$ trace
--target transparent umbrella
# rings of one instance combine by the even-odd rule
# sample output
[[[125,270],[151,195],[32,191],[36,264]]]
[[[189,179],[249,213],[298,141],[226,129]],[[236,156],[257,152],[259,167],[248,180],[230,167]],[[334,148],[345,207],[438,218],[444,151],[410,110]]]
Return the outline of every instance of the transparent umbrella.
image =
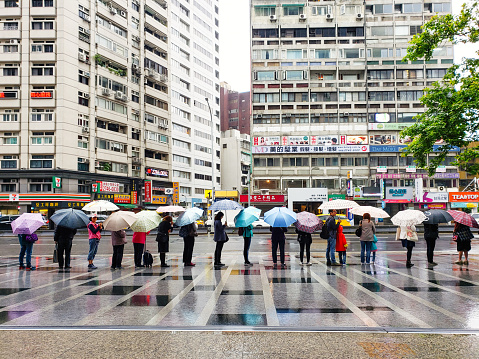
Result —
[[[176,221],[176,225],[181,227],[192,223],[199,219],[203,214],[203,209],[196,207],[192,207],[194,208],[189,208],[178,217]]]

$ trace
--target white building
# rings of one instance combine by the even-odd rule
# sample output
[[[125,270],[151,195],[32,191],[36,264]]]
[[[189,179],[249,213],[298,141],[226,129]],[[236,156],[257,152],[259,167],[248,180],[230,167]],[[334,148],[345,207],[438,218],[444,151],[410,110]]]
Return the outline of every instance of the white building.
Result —
[[[221,142],[222,154],[221,166],[222,170],[221,175],[221,182],[224,190],[236,190],[241,194],[246,194],[248,189],[251,160],[250,136],[246,134],[241,134],[239,130],[232,129],[222,132]]]

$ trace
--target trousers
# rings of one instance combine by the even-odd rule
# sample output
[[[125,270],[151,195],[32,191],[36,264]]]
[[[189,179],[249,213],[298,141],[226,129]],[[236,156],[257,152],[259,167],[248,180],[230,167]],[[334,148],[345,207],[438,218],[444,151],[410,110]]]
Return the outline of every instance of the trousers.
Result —
[[[64,267],[69,267],[70,265],[71,254],[72,244],[72,239],[59,239],[57,249],[58,259],[58,263],[60,268]]]
[[[114,268],[119,268],[121,267],[124,249],[124,244],[120,244],[122,245],[114,245],[113,248],[112,264],[111,267]]]
[[[216,241],[216,246],[214,256],[214,264],[216,265],[221,263],[221,253],[225,242],[219,241],[217,243]]]
[[[285,238],[281,238],[283,239],[272,239],[272,255],[273,263],[276,264],[277,262],[277,253],[278,247],[279,245],[280,254],[280,258],[281,264],[285,264]]]

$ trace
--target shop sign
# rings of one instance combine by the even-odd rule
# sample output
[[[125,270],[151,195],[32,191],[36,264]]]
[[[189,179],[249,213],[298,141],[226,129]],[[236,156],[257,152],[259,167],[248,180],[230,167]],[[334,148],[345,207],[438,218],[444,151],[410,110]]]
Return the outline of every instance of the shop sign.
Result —
[[[450,179],[459,178],[459,173],[437,173],[432,177],[437,178]]]
[[[390,130],[399,131],[404,129],[413,125],[415,123],[369,123],[368,125],[368,129],[371,130]]]
[[[298,154],[311,153],[369,153],[369,145],[338,145],[336,146],[269,146],[258,146],[252,148],[252,154],[268,154],[275,153],[273,154],[282,153],[293,154],[300,153]]]
[[[130,204],[138,204],[138,196],[137,191],[131,191],[130,196]]]
[[[387,203],[409,203],[410,201],[411,200],[403,199],[384,199],[384,202]]]
[[[405,200],[408,202],[413,200],[414,196],[412,187],[395,187],[391,188],[387,188],[386,191],[386,199],[390,200],[394,200],[398,199]]]
[[[389,174],[377,173],[375,178],[388,179],[407,179],[426,178],[424,179],[430,178],[428,174],[422,173],[409,173]],[[450,179],[459,178],[459,173],[436,173],[432,178],[445,178]]]
[[[40,209],[59,208],[83,208],[86,204],[87,203],[81,202],[65,202],[59,201],[53,202],[43,201],[40,201],[36,202],[32,202],[32,206],[36,209]]]
[[[19,201],[20,197],[19,194],[9,194],[9,201]]]
[[[449,196],[448,192],[424,192],[424,193],[420,202],[428,203],[443,202],[448,202],[449,200]]]
[[[415,173],[416,171],[416,166],[407,166],[406,168],[406,172],[409,173]]]
[[[62,179],[59,177],[57,177],[53,176],[52,179],[52,187],[55,188],[61,188],[62,186]]]
[[[436,169],[436,173],[445,173],[446,171],[446,166],[442,165],[440,167],[439,165]]]
[[[354,190],[354,198],[361,198],[363,196],[363,192],[361,187],[355,187]]]
[[[118,203],[129,204],[130,202],[130,195],[124,194],[114,194],[114,203]]]
[[[370,153],[387,152],[400,152],[408,145],[370,145]],[[442,147],[442,145],[433,145],[433,152],[440,152]],[[448,151],[451,152],[460,152],[460,148],[456,146],[454,146]]]
[[[99,183],[92,183],[92,187],[91,189],[92,193],[99,193],[99,187],[100,189]]]
[[[6,91],[4,92],[0,92],[0,98],[7,98],[14,99],[18,98],[18,93],[15,91]]]
[[[151,181],[145,181],[144,186],[144,202],[149,203],[151,203],[152,199],[152,185]]]
[[[167,204],[167,196],[155,196],[155,195],[151,197],[151,203],[154,204]]]
[[[428,210],[439,209],[446,209],[446,204],[444,203],[426,203],[428,204],[424,204],[424,209],[430,209]]]
[[[173,204],[179,204],[179,182],[173,182],[173,193],[172,200]]]
[[[173,193],[173,188],[165,188],[164,191],[165,194],[168,195],[172,195]]]
[[[288,188],[288,201],[295,202],[324,202],[328,200],[328,189],[324,188]]]
[[[269,137],[253,137],[253,146],[279,146],[281,143],[281,137],[279,136],[271,136]]]
[[[361,135],[363,136],[346,136],[346,144],[349,145],[363,145],[368,144],[368,137],[365,135]]]
[[[423,179],[415,179],[415,201],[417,202],[421,202],[423,197]]]
[[[451,203],[451,208],[475,208],[477,207],[477,203],[473,203],[459,202],[455,202]]]
[[[150,176],[159,177],[169,177],[168,170],[164,170],[155,168],[150,168],[148,167],[144,170],[146,171],[146,175]]]
[[[346,195],[344,194],[330,194],[329,193],[328,198],[329,201],[339,199],[345,200],[346,199]]]
[[[350,179],[346,181],[347,191],[347,195],[351,197],[353,196],[352,179],[351,181]]]
[[[284,203],[284,195],[250,195],[250,202],[260,202],[273,203],[271,202],[280,203]],[[243,203],[247,203],[248,201],[248,195],[240,195],[240,202]]]
[[[107,201],[114,202],[114,194],[96,193],[95,195],[95,199],[98,200],[103,200]]]
[[[479,202],[479,192],[449,192],[449,201],[452,202]]]
[[[105,182],[101,181],[100,183],[99,181],[100,188],[100,192],[116,192],[116,193],[120,192],[120,185],[119,183],[109,182]]]
[[[377,173],[387,173],[387,166],[377,166]]]

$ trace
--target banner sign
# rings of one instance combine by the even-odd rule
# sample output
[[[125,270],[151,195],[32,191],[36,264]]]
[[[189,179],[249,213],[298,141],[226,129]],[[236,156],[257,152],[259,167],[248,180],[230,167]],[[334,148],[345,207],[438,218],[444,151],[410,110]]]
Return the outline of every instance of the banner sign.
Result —
[[[408,145],[370,145],[370,152],[374,153],[381,152],[400,152]],[[438,152],[442,149],[442,145],[433,145],[433,152]],[[454,147],[448,151],[450,152],[460,152],[460,148],[456,146],[452,146]]]
[[[151,181],[145,181],[144,186],[144,202],[149,203],[151,203],[152,199],[152,185]]]
[[[268,137],[254,137],[253,140],[253,146],[279,146],[281,143],[281,137],[279,136],[272,136]]]
[[[114,203],[130,204],[130,195],[124,194],[115,194],[114,197]]]
[[[278,146],[274,147],[260,146],[252,148],[252,153],[255,154],[286,153],[349,153],[365,153],[369,152],[369,145],[339,145],[337,146]]]
[[[131,191],[130,196],[130,204],[138,204],[138,196],[137,191]]]
[[[294,202],[323,202],[328,200],[328,188],[288,188],[288,200]]]
[[[401,179],[430,178],[435,178],[452,179],[459,178],[459,173],[436,173],[433,177],[429,177],[428,174],[422,173],[409,173],[389,174],[377,173],[375,178],[390,179]]]
[[[63,208],[72,208],[79,209],[83,208],[86,204],[87,203],[81,202],[61,202],[63,201],[57,202],[46,202],[40,201],[42,202],[32,202],[32,206],[36,209],[43,209],[56,208],[54,209]]]
[[[479,192],[449,192],[449,201],[452,202],[479,202]]]
[[[250,195],[250,202],[262,202],[273,203],[271,202],[278,203],[284,203],[285,197],[284,195]],[[248,195],[240,195],[240,203],[244,203],[248,202]]]
[[[377,170],[376,168],[377,173],[387,173],[387,166],[377,166]]]
[[[423,179],[415,179],[415,201],[420,203],[423,197]]]
[[[166,205],[167,203],[167,196],[152,196],[151,201],[152,204],[162,204]]]
[[[96,193],[95,195],[95,199],[98,200],[103,200],[107,201],[114,202],[114,194]]]
[[[363,145],[368,144],[368,135],[347,136],[343,135],[340,136],[330,135],[328,136],[282,136],[260,137],[253,137],[253,146],[320,146],[325,145],[330,146],[341,145]]]
[[[371,130],[390,130],[399,131],[411,126],[415,123],[413,122],[409,123],[369,123],[368,125],[368,129]]]
[[[52,188],[61,188],[62,186],[62,179],[59,177],[54,177],[56,176],[52,177]]]
[[[149,167],[145,169],[146,173],[148,176],[161,177],[169,177],[168,170],[157,169],[155,168],[149,168]]]
[[[386,191],[386,200],[396,199],[407,200],[408,202],[413,200],[414,197],[413,192],[413,188],[411,187],[395,187],[391,188],[387,188]],[[399,203],[401,202],[396,202]]]
[[[446,209],[446,204],[444,203],[426,203],[428,204],[424,204],[424,209]]]
[[[417,202],[421,202],[426,203],[443,202],[448,202],[449,200],[449,196],[448,192],[424,192],[422,197],[420,201]]]
[[[99,182],[100,188],[100,192],[116,192],[116,193],[120,192],[120,185],[119,183],[109,182],[105,182],[101,181],[103,182]]]
[[[173,182],[173,193],[172,200],[173,204],[178,204],[179,202],[179,182]]]

